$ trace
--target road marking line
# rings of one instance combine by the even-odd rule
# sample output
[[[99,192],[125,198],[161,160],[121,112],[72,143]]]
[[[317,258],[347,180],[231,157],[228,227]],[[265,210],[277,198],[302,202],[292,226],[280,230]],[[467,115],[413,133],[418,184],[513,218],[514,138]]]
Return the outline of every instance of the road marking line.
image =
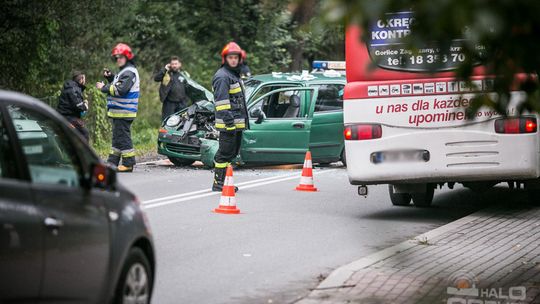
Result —
[[[154,199],[149,200],[145,201],[142,203],[143,205],[148,204],[152,204],[161,201],[174,199],[188,196],[193,195],[195,195],[211,191],[211,189],[206,189],[202,190],[199,190],[191,192],[173,195]],[[259,182],[268,181],[266,180],[280,179],[286,177],[293,176],[297,176],[297,172],[293,174],[289,174],[281,175],[265,178],[254,180],[244,182],[234,185],[239,187]],[[242,187],[243,190],[246,187]]]
[[[219,192],[215,192],[203,193],[211,190],[200,190],[189,193],[193,195],[186,197],[180,197],[166,201],[154,203],[150,203],[144,202],[142,208],[145,209],[150,209],[168,205],[200,198],[218,195],[222,194]],[[285,181],[292,180],[298,178],[297,174],[294,174],[294,176],[290,176],[286,175],[282,176],[284,178],[276,179],[277,178],[271,179],[268,178],[257,180],[248,185],[248,182],[242,183],[245,185],[240,189],[247,189],[262,186]],[[318,171],[314,172],[314,175],[318,175],[322,174],[336,171],[338,169],[329,169],[331,170]]]

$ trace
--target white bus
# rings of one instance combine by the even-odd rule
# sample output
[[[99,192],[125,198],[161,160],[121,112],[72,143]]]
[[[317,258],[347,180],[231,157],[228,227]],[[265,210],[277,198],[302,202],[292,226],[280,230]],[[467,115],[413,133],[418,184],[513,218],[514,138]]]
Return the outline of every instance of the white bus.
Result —
[[[400,41],[402,37],[410,34],[409,25],[412,16],[410,12],[388,14],[386,21],[380,20],[368,30],[368,42],[361,42],[362,29],[357,26],[349,26],[346,34],[346,56],[347,82],[344,95],[344,133],[348,175],[351,184],[359,186],[359,195],[367,195],[368,185],[379,184],[388,184],[392,205],[413,205],[423,207],[431,205],[435,189],[446,184],[451,188],[458,182],[473,190],[489,188],[501,182],[507,182],[510,187],[525,187],[537,200],[540,171],[540,144],[537,124],[539,117],[536,113],[518,113],[515,106],[524,100],[524,92],[514,91],[506,115],[489,108],[481,108],[472,119],[467,119],[465,112],[476,93],[490,91],[494,80],[485,74],[483,67],[478,66],[473,70],[472,85],[456,80],[452,71],[465,57],[460,51],[459,39],[445,53],[435,47],[421,48],[414,52],[408,51]],[[427,73],[435,63],[439,72],[435,74]],[[482,51],[482,46],[477,46],[478,51]]]

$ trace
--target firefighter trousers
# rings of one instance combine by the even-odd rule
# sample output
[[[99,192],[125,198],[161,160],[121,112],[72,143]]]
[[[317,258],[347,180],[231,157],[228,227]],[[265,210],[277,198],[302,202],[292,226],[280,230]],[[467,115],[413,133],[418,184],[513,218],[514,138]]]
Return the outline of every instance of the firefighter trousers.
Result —
[[[222,169],[227,167],[231,162],[239,153],[242,139],[242,131],[221,131],[219,137],[219,147],[214,159],[216,169]]]
[[[134,119],[126,119],[112,118],[112,147],[111,151],[109,155],[108,162],[115,166],[119,165],[121,160],[124,166],[131,167],[135,165],[135,151],[133,147],[131,136],[131,126]]]

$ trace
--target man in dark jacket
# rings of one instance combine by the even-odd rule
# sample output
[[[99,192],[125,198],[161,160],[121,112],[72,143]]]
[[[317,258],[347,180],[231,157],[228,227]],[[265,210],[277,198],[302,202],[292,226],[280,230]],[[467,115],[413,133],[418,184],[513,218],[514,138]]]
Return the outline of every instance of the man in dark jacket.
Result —
[[[104,70],[104,77],[108,80],[108,84],[99,81],[95,86],[100,90],[107,95],[107,101],[108,117],[112,119],[112,148],[108,158],[108,162],[117,167],[117,172],[132,172],[135,164],[135,152],[131,137],[131,126],[137,115],[140,87],[140,79],[138,71],[133,61],[134,55],[130,47],[122,43],[118,43],[113,49],[111,54],[117,65],[120,70],[115,76],[108,70]]]
[[[65,82],[59,98],[59,102],[57,107],[57,111],[66,118],[75,129],[88,141],[89,137],[89,134],[82,119],[83,114],[88,110],[88,104],[83,96],[83,92],[85,89],[85,85],[86,81],[85,76],[82,72],[76,71],[73,74],[72,79]]]
[[[221,191],[223,187],[227,167],[230,163],[237,155],[239,151],[242,138],[242,130],[249,128],[245,96],[242,79],[240,77],[240,67],[242,62],[241,49],[236,43],[231,42],[222,49],[222,66],[214,75],[212,82],[214,92],[215,114],[215,126],[219,132],[219,147],[214,159],[215,165],[214,171],[215,173],[212,187],[212,191]]]
[[[162,120],[174,113],[175,113],[186,107],[187,99],[186,91],[187,81],[182,74],[181,67],[182,65],[180,60],[177,56],[173,56],[167,65],[155,74],[154,79],[157,82],[161,82],[159,93],[161,102],[163,103],[162,108]]]

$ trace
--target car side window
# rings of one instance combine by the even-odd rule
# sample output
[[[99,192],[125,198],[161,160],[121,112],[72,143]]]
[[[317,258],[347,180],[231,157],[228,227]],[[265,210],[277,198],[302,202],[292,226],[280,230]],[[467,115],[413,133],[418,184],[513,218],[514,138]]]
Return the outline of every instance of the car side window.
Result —
[[[12,146],[6,125],[0,112],[0,178],[13,178],[17,176],[16,172],[17,169],[15,164],[12,150]]]
[[[79,187],[81,178],[81,169],[74,146],[70,142],[65,132],[57,122],[50,118],[33,110],[18,106],[10,105],[8,111],[13,122],[18,139],[27,163],[29,172],[33,183],[40,184],[59,184],[71,187]]]
[[[282,91],[273,93],[262,99],[252,108],[260,108],[265,114],[267,118],[296,118],[300,116],[301,108],[301,99],[303,95],[303,91],[295,90],[290,90],[288,91]]]
[[[344,85],[340,84],[324,84],[320,85],[317,85],[318,89],[318,94],[315,106],[315,112],[320,112],[342,110],[343,108],[343,95]]]
[[[270,85],[267,85],[263,86],[257,91],[255,93],[251,98],[250,96],[250,100],[255,100],[264,95],[272,91],[276,90],[293,86],[297,86],[296,85],[290,84],[274,84]]]
[[[256,92],[255,93],[251,99],[254,100],[255,100],[260,97],[270,92],[271,91],[271,87],[269,86],[265,86],[261,88]]]

